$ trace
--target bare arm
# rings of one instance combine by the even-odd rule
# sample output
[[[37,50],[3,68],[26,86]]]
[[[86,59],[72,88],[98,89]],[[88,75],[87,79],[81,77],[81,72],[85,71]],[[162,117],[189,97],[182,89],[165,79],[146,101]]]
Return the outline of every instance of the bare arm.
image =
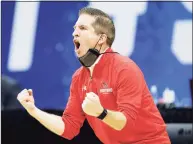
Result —
[[[37,120],[44,126],[49,130],[55,133],[55,134],[60,135],[63,133],[64,129],[64,123],[61,116],[53,115],[55,114],[50,114],[39,109],[35,106],[34,98],[33,95],[32,90],[29,90],[25,89],[19,93],[17,98],[18,100],[31,116],[35,118]]]
[[[104,122],[114,128],[114,129],[121,130],[126,126],[128,127],[134,124],[138,114],[138,112],[141,106],[142,94],[143,89],[143,85],[142,80],[143,80],[142,75],[139,70],[136,66],[133,66],[133,68],[129,68],[132,66],[129,66],[127,67],[121,71],[120,71],[117,82],[117,100],[118,110],[116,111],[109,111],[108,109],[108,113],[107,116],[103,119],[103,123]]]
[[[28,112],[31,116],[37,120],[50,131],[65,138],[69,140],[73,139],[76,135],[78,135],[85,119],[85,116],[82,110],[80,102],[79,94],[77,90],[78,84],[77,86],[78,75],[76,71],[72,78],[72,82],[70,88],[70,96],[69,96],[67,104],[62,116],[59,116],[45,112],[37,108],[35,105],[33,94],[31,89],[27,90],[28,89],[25,89],[18,94],[17,98],[18,100],[21,104]]]
[[[127,120],[126,116],[122,112],[118,111],[107,110],[107,114],[105,114],[105,118],[103,112],[104,109],[100,102],[98,95],[93,92],[88,92],[90,93],[87,93],[85,98],[82,104],[82,108],[85,113],[92,116],[97,117],[102,114],[102,117],[100,119],[104,117],[103,119],[102,121],[114,129],[120,131],[118,130],[122,130],[126,124]],[[106,111],[104,111],[105,113],[106,113]]]
[[[49,130],[54,133],[60,136],[60,134],[61,136],[64,130],[65,126],[65,125],[63,121],[61,116],[59,116],[45,112],[37,108],[36,108],[32,111],[34,112],[28,113],[37,120],[44,126]]]
[[[114,129],[120,131],[118,130],[122,130],[126,124],[127,120],[124,114],[120,112],[116,111],[107,110],[107,114],[108,112],[107,116],[103,119],[104,124],[105,123]]]
[[[142,76],[138,69],[135,67],[132,69],[127,69],[127,68],[121,71],[118,77],[117,84],[117,97],[118,111],[115,111],[107,110],[108,114],[107,115],[102,121],[116,130],[121,130],[126,126],[130,127],[129,126],[134,124],[135,120],[137,117],[139,109],[141,105],[142,93],[143,86],[142,81]],[[129,76],[128,74],[129,72]]]
[[[37,120],[44,126],[49,130],[54,133],[63,137],[69,140],[73,139],[79,132],[81,127],[82,127],[85,117],[83,112],[82,111],[77,91],[74,89],[78,86],[75,85],[77,78],[73,78],[70,90],[70,94],[68,102],[62,116],[58,116],[53,114],[50,114],[39,109],[35,106],[35,104],[33,94],[31,89],[29,90],[25,89],[18,94],[17,99],[28,112],[31,116]]]

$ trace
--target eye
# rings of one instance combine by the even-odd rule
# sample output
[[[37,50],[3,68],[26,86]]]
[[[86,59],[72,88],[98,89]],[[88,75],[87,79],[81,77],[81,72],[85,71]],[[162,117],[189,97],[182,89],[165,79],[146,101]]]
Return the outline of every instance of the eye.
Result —
[[[82,30],[86,30],[87,29],[83,26],[80,26],[81,31]]]

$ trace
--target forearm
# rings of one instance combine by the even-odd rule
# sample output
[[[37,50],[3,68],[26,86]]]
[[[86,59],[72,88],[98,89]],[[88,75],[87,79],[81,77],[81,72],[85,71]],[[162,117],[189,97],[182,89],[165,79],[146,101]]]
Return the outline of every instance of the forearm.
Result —
[[[58,135],[61,135],[63,133],[65,126],[61,116],[53,115],[55,114],[50,114],[41,110],[37,108],[34,110],[32,110],[34,111],[30,113],[30,115],[40,122],[43,126],[44,126],[49,130],[54,133]]]
[[[108,112],[108,113],[104,119],[102,121],[111,127],[116,130],[122,130],[126,124],[127,120],[124,114],[120,112],[116,111],[107,110]]]

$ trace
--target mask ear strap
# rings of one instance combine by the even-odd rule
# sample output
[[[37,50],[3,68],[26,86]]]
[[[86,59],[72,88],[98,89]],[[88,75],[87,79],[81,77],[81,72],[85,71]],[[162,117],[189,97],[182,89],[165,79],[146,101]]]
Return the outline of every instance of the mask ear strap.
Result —
[[[97,42],[94,47],[95,50],[96,48],[96,47],[102,35],[101,34]]]
[[[102,45],[101,45],[99,50],[99,54],[102,47]]]

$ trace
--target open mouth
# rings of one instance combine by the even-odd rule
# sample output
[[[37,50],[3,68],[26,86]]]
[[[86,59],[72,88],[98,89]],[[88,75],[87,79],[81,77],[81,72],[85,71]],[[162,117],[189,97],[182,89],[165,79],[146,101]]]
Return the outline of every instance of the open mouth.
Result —
[[[76,50],[80,48],[80,43],[78,41],[74,41],[74,43]]]

